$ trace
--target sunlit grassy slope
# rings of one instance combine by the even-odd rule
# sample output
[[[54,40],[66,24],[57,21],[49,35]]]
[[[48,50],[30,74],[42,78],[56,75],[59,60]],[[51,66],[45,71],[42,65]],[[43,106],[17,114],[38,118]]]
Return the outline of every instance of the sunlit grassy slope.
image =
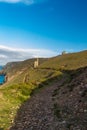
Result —
[[[41,88],[39,87],[45,88],[43,87],[50,84],[53,82],[55,82],[55,79],[58,80],[57,77],[63,76],[63,73],[60,71],[64,69],[67,70],[76,69],[82,67],[87,66],[87,51],[83,51],[83,52],[62,55],[55,57],[47,59],[40,59],[40,64],[38,68],[36,69],[33,68],[33,64],[35,60],[36,59],[32,59],[28,60],[22,62],[8,63],[5,68],[5,72],[7,73],[8,77],[8,82],[1,87],[0,90],[0,128],[2,128],[2,130],[5,130],[11,126],[11,122],[12,123],[16,112],[21,103],[22,103],[29,98],[32,91],[33,90],[38,87]]]
[[[40,67],[42,68],[46,68],[61,69],[68,69],[66,70],[76,69],[82,67],[87,66],[87,51],[81,51],[83,52],[75,53],[74,53],[62,55],[48,59],[48,61],[43,63]]]

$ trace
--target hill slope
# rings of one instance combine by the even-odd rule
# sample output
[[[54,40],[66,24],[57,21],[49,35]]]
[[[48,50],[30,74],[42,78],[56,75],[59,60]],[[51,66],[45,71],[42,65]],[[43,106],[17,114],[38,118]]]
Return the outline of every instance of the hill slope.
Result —
[[[4,71],[7,73],[8,77],[8,82],[6,83],[1,87],[0,88],[0,99],[1,97],[0,104],[0,117],[1,115],[0,122],[0,128],[3,128],[1,129],[5,130],[10,126],[12,125],[14,118],[18,108],[19,108],[21,103],[22,103],[29,98],[33,96],[30,96],[34,93],[38,93],[39,90],[44,89],[43,91],[45,91],[45,86],[48,87],[52,86],[53,87],[52,90],[57,89],[55,86],[56,83],[59,84],[59,80],[61,84],[61,82],[66,80],[67,86],[71,84],[72,83],[68,83],[71,81],[72,77],[76,77],[78,75],[78,71],[75,71],[79,68],[87,66],[87,51],[83,51],[83,52],[76,53],[63,55],[52,58],[46,59],[39,59],[40,61],[39,67],[36,69],[33,68],[33,64],[35,60],[36,59],[32,59],[21,62],[10,63],[6,65]],[[72,88],[71,86],[69,91],[72,91],[73,87]],[[55,90],[53,95],[56,95],[56,90]],[[62,90],[63,91],[64,90],[60,89],[60,94]],[[61,78],[62,81],[60,81]],[[79,84],[79,82],[76,83]],[[53,86],[51,85],[54,84]],[[73,86],[75,85],[70,85]],[[62,96],[64,96],[63,94]],[[55,102],[54,104],[56,104]],[[82,71],[81,72],[82,74]],[[64,78],[65,77],[67,78]],[[50,92],[50,89],[49,90]],[[55,105],[54,106],[55,108]]]
[[[73,53],[62,55],[48,59],[48,61],[43,63],[40,67],[43,68],[47,68],[58,69],[69,70],[76,69],[87,66],[87,51],[81,51],[83,52]]]
[[[13,126],[10,130],[78,130],[76,129],[83,130],[87,130],[87,82],[86,78],[87,74],[87,67],[85,68],[80,69],[73,71],[66,72],[70,74],[71,78],[71,80],[67,80],[67,77],[65,76],[61,79],[52,85],[48,87],[46,87],[42,89],[36,94],[33,95],[33,97],[25,102],[20,108],[15,119],[15,122]]]
[[[51,70],[49,69],[54,70],[71,70],[76,69],[87,66],[87,51],[83,51],[81,52],[68,54],[62,55],[56,57],[45,59],[39,59],[39,68],[37,69],[41,69],[39,71],[41,70],[41,72],[43,68],[44,69],[47,71]],[[22,78],[21,82],[23,82],[23,80],[25,77],[25,75],[28,75],[30,73],[29,70],[34,70],[33,68],[35,59],[29,59],[31,60],[26,60],[22,62],[15,62],[9,63],[5,66],[4,71],[5,72],[6,72],[8,76],[8,80],[17,79],[14,81],[18,83],[18,81],[16,81],[19,77],[19,80],[22,76]]]

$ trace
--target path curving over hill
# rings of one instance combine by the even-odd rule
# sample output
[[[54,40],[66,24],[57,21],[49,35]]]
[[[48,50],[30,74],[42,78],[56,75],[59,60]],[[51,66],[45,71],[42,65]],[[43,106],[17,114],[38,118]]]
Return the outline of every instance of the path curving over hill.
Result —
[[[34,94],[33,96],[22,105],[18,111],[17,115],[15,119],[14,124],[10,129],[11,130],[87,130],[87,67],[83,68],[71,71],[67,71],[67,74],[69,74],[70,78],[71,79],[67,80],[67,77],[64,77],[59,81],[53,84],[52,85],[39,90],[39,92]]]
[[[57,89],[64,81],[59,82],[61,83],[56,83],[53,85],[40,90],[39,93],[36,94],[31,97],[32,98],[28,100],[22,105],[17,114],[18,116],[16,117],[14,125],[12,126],[10,130],[54,130],[56,126],[56,120],[54,116],[53,105],[52,95],[55,89]]]

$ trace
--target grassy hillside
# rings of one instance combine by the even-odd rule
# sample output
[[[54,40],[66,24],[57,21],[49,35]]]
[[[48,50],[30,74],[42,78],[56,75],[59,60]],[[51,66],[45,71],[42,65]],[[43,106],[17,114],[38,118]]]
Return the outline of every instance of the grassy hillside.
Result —
[[[38,93],[34,93],[34,95],[22,105],[21,106],[17,113],[14,123],[11,128],[10,130],[32,130],[30,129],[37,130],[78,130],[76,129],[83,130],[87,130],[87,77],[87,67],[83,67],[85,68],[80,68],[76,70],[66,70],[66,73],[69,74],[69,77],[67,77],[68,75],[63,76],[59,81],[57,78],[57,82],[56,82],[48,87],[44,87],[43,89],[39,89]]]
[[[54,81],[55,80],[53,78],[59,75],[62,76],[62,73],[58,71],[51,70],[43,69],[39,70],[41,69],[32,69],[32,68],[20,74],[16,77],[12,79],[13,80],[9,82],[2,87],[0,89],[1,100],[0,101],[0,128],[3,128],[5,130],[11,126],[13,122],[14,117],[18,108],[19,108],[20,104],[21,104],[29,98],[30,98],[30,96],[33,90],[39,87],[40,88],[41,88],[48,85]],[[53,80],[49,81],[50,78],[53,79]],[[2,102],[3,100],[3,104]]]
[[[18,62],[11,62],[6,64],[4,68],[4,73],[5,71],[8,75],[10,77],[16,74],[23,73],[22,72],[31,68],[33,68],[34,64],[34,61],[37,59],[29,59],[24,61]],[[41,58],[39,60],[39,64],[41,64],[47,60],[49,59]],[[20,73],[18,73],[18,72],[19,72]]]
[[[19,108],[20,104],[21,104],[29,98],[30,98],[30,94],[31,95],[33,90],[39,87],[40,88],[41,88],[48,85],[53,84],[51,83],[55,80],[52,78],[55,76],[62,75],[62,73],[60,72],[56,72],[54,73],[53,71],[41,70],[42,71],[38,70],[32,70],[28,71],[31,76],[27,77],[26,76],[26,81],[24,83],[20,81],[23,81],[21,76],[21,79],[20,76],[16,77],[16,79],[14,80],[12,80],[12,83],[10,82],[8,85],[1,88],[0,89],[0,128],[3,128],[5,130],[11,126],[13,122],[14,117],[18,108]],[[50,79],[50,78],[54,80],[49,81],[49,80],[47,82],[47,79]]]
[[[47,59],[38,59],[40,60],[40,64],[38,68],[36,69],[33,68],[33,66],[35,59],[26,60],[22,62],[18,62],[8,63],[5,67],[4,71],[7,73],[8,77],[8,82],[1,87],[0,90],[0,99],[1,97],[0,104],[0,128],[3,128],[1,129],[6,130],[12,124],[15,114],[21,103],[22,103],[29,98],[30,98],[30,95],[34,89],[39,88],[37,87],[42,88],[47,85],[48,86],[50,85],[48,84],[56,83],[54,82],[58,81],[59,77],[63,77],[64,74],[65,76],[65,72],[61,70],[69,70],[76,69],[82,67],[87,66],[87,51],[84,51],[82,52],[70,54],[67,54],[51,58]],[[68,78],[70,81],[69,73],[68,75],[67,74]]]
[[[87,66],[87,51],[81,51],[83,52],[73,53],[62,55],[55,57],[51,58],[46,62],[45,62],[39,67],[43,68],[47,68],[58,69],[64,69],[68,70],[77,69],[82,67]]]

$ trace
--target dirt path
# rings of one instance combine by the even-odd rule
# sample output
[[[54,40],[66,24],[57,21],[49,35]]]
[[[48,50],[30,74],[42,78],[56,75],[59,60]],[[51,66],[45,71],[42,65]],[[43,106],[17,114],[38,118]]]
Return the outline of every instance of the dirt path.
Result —
[[[21,106],[18,112],[13,127],[12,126],[10,130],[87,130],[87,68],[82,68],[81,70],[77,70],[69,75],[71,77],[69,78],[66,74],[59,82],[59,80],[54,84],[50,86],[45,87],[39,90],[39,92],[35,94]],[[69,79],[73,78],[72,79],[72,80]],[[54,94],[57,93],[56,95]],[[54,114],[55,112],[55,116]]]
[[[55,83],[57,84],[48,87],[44,87],[46,88],[40,90],[40,92],[36,94],[30,99],[22,105],[18,112],[18,115],[15,121],[15,122],[14,126],[9,130],[58,130],[54,127],[56,127],[56,120],[54,116],[53,108],[53,104],[52,95],[55,89],[59,87],[62,82],[58,83]]]

